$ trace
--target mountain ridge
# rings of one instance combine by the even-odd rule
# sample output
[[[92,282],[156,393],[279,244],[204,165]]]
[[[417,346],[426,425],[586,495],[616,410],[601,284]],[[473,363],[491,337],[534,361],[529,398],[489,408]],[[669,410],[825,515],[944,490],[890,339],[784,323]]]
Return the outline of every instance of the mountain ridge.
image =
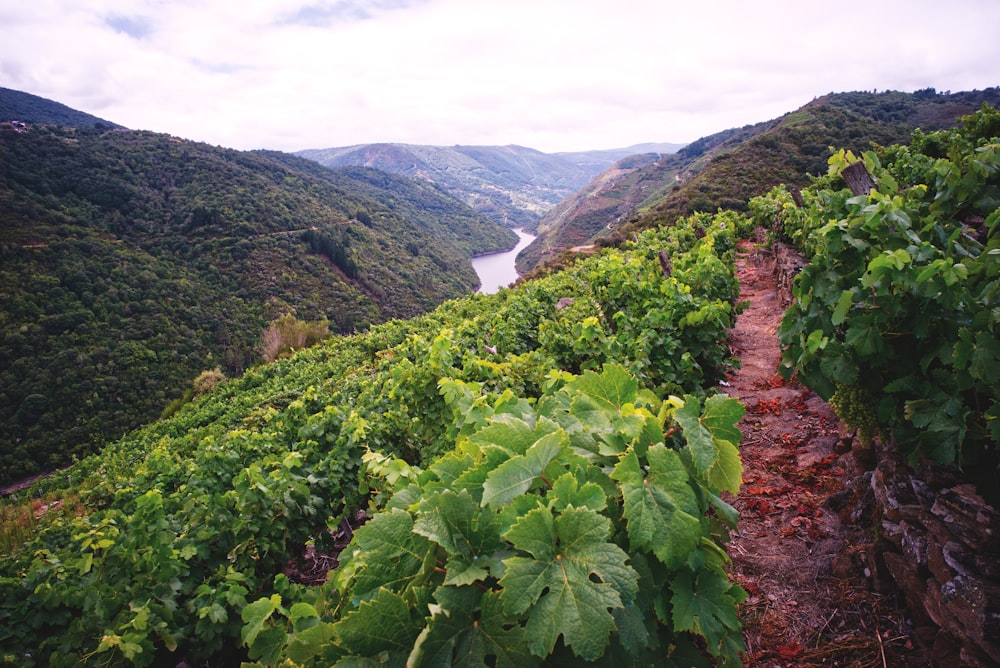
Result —
[[[531,148],[516,145],[494,146],[461,145],[439,146],[397,143],[373,143],[323,149],[307,149],[294,154],[330,167],[363,166],[422,179],[435,183],[467,205],[505,225],[533,230],[544,213],[587,183],[592,177],[628,153],[630,148],[548,154]],[[666,150],[680,145],[674,144],[648,144]]]
[[[16,121],[59,125],[68,127],[85,128],[125,129],[124,126],[72,108],[58,102],[22,91],[0,87],[0,122]]]
[[[709,213],[722,209],[744,210],[749,199],[781,183],[803,187],[810,177],[825,173],[830,146],[842,146],[858,152],[867,148],[870,142],[882,144],[907,143],[914,129],[936,130],[955,125],[959,117],[972,113],[983,103],[1000,104],[1000,87],[982,90],[940,94],[932,88],[907,94],[898,91],[833,93],[819,97],[775,119],[728,130],[704,137],[661,159],[639,162],[626,158],[538,220],[538,238],[518,255],[517,266],[522,275],[548,262],[556,261],[568,249],[601,241],[612,243],[639,230],[699,211]]]

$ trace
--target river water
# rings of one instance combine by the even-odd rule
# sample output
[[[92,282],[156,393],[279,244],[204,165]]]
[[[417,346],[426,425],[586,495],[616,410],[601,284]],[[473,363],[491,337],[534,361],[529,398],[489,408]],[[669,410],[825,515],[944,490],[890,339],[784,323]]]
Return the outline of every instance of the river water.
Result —
[[[519,276],[514,265],[515,259],[518,253],[533,241],[536,237],[518,228],[514,229],[520,239],[517,244],[512,250],[486,254],[472,258],[472,265],[480,279],[481,285],[479,292],[485,294],[492,294],[516,281]]]

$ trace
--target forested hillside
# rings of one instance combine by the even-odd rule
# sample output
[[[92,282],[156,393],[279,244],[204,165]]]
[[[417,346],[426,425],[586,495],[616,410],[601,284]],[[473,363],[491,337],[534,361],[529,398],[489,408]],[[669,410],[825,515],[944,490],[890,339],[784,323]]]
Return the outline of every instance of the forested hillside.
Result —
[[[0,130],[0,298],[0,476],[5,480],[55,466],[159,415],[168,402],[184,393],[199,372],[216,368],[232,376],[258,360],[260,337],[266,323],[286,313],[307,321],[328,321],[333,331],[348,332],[393,318],[414,316],[477,287],[478,281],[469,261],[471,254],[512,246],[514,233],[467,208],[431,185],[361,170],[336,174],[297,157],[220,149],[154,133],[31,125],[26,131]]]
[[[712,212],[720,208],[745,211],[748,200],[781,183],[801,187],[825,171],[830,147],[842,147],[859,152],[872,144],[887,145],[908,141],[910,132],[918,127],[928,131],[955,126],[959,117],[972,113],[983,103],[1000,104],[1000,88],[941,95],[931,89],[911,94],[891,91],[880,93],[858,92],[825,95],[778,119],[718,133],[689,144],[674,154],[646,160],[627,158],[538,221],[539,237],[518,256],[518,269],[523,273],[558,256],[566,249],[604,239],[610,242],[628,237],[635,229],[661,224],[697,211]]]
[[[97,128],[101,129],[122,128],[120,125],[69,107],[57,102],[21,91],[0,87],[0,122],[16,121],[35,124],[40,123],[79,128]]]
[[[603,157],[597,152],[578,154],[548,154],[522,146],[434,146],[385,143],[300,151],[297,155],[314,160],[328,167],[353,166],[366,166],[435,183],[461,201],[499,222],[514,227],[534,228],[538,218],[554,205],[587,183],[593,176],[613,162],[613,158]]]

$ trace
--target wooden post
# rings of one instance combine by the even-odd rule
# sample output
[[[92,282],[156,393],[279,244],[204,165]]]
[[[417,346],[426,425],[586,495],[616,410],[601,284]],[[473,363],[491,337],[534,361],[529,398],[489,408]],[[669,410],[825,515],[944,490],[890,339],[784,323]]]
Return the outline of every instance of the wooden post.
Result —
[[[865,168],[863,162],[855,162],[842,170],[841,175],[848,186],[855,195],[868,195],[872,190],[876,189],[876,184]]]
[[[672,270],[672,264],[670,259],[668,255],[665,250],[658,251],[658,257],[661,268],[665,276],[671,276]]]

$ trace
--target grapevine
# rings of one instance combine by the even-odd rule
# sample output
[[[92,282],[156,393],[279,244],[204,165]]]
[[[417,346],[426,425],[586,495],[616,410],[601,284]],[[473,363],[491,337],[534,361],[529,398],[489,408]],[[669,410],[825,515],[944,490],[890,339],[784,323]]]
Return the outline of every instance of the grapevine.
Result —
[[[875,408],[877,404],[876,395],[868,388],[857,385],[848,385],[838,384],[834,393],[829,400],[829,404],[834,410],[839,418],[851,429],[855,430],[861,444],[865,447],[871,447],[874,437],[878,430],[877,414]]]
[[[738,293],[733,279],[732,236],[739,223],[728,213],[715,225],[710,217],[678,221],[676,228],[645,231],[622,249],[607,249],[566,271],[491,295],[469,295],[413,320],[388,322],[359,335],[338,337],[230,380],[181,408],[176,415],[128,435],[46,483],[54,494],[67,487],[87,505],[84,513],[44,517],[33,538],[13,549],[0,569],[0,645],[22,665],[142,665],[210,662],[241,644],[251,660],[276,664],[279,653],[296,663],[335,664],[344,638],[363,640],[369,614],[391,612],[414,636],[393,640],[405,654],[412,652],[430,605],[453,611],[419,647],[472,647],[439,636],[451,621],[471,618],[481,629],[490,622],[517,664],[529,665],[548,653],[552,660],[633,660],[671,647],[697,653],[700,641],[719,662],[736,663],[743,644],[735,611],[742,592],[728,581],[721,537],[737,517],[718,495],[739,485],[737,403],[707,393],[728,367],[725,339]],[[421,553],[435,558],[412,566],[420,584],[402,594],[374,586],[354,604],[289,581],[281,569],[308,546],[321,551],[342,519],[371,500],[372,528],[356,532],[359,540],[409,515]],[[602,568],[573,582],[607,606],[595,619],[606,633],[588,635],[542,627],[555,600],[539,592],[518,600],[505,593],[514,574],[583,555],[554,549],[551,560],[530,548],[535,523],[549,523],[563,536],[585,528]],[[447,491],[472,495],[477,522],[496,514],[487,542],[512,550],[483,565],[485,542],[467,556],[432,528],[431,507],[443,512]],[[336,577],[356,593],[376,581],[358,570],[373,554],[346,561]],[[497,436],[516,418],[539,432],[523,452]],[[674,275],[665,275],[657,258],[662,251],[673,259]],[[392,557],[385,573],[406,565]],[[406,499],[423,500],[412,515]]]
[[[883,433],[913,460],[922,458],[963,467],[982,492],[994,499],[1000,428],[1000,312],[996,307],[1000,283],[1000,112],[985,106],[956,128],[927,135],[915,131],[912,146],[892,146],[855,156],[842,150],[830,158],[830,173],[802,194],[803,207],[795,207],[781,188],[750,205],[761,218],[779,217],[785,231],[807,254],[808,263],[793,283],[794,303],[786,310],[779,332],[783,348],[783,374],[793,374],[837,407],[838,413],[866,440]],[[841,171],[862,164],[877,186],[866,194],[855,194],[843,186]]]

